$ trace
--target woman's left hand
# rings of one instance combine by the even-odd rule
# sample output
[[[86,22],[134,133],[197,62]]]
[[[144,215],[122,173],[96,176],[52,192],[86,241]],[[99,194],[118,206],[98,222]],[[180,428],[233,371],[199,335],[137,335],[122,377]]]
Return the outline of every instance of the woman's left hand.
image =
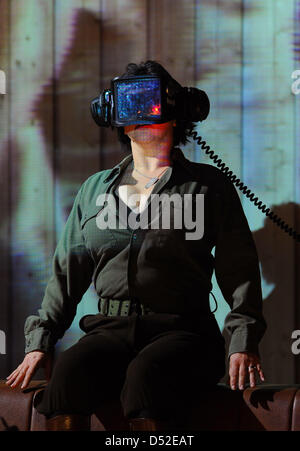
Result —
[[[243,390],[245,386],[245,380],[249,377],[250,384],[251,388],[256,386],[255,372],[257,372],[261,380],[263,381],[265,380],[263,372],[261,367],[260,360],[258,356],[254,354],[246,352],[237,353],[231,354],[229,364],[229,368],[230,386],[234,391],[237,387],[241,390]]]

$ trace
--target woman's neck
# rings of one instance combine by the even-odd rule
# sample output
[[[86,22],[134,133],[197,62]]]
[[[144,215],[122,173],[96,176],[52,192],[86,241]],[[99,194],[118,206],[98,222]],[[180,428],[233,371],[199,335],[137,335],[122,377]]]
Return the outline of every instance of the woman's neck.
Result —
[[[133,142],[131,143],[134,166],[138,169],[147,173],[152,174],[165,167],[171,166],[173,165],[172,156],[172,150],[173,146],[165,146],[159,145],[154,147],[153,145],[148,147],[139,145],[138,143]]]

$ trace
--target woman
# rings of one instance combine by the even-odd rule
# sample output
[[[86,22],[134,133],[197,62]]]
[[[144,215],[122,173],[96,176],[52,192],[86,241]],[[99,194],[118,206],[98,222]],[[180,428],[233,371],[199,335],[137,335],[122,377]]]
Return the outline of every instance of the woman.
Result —
[[[225,372],[224,340],[209,305],[213,269],[223,294],[231,309],[225,321],[225,329],[231,334],[229,374],[231,389],[243,389],[248,376],[251,386],[255,386],[255,372],[264,380],[259,358],[258,345],[266,327],[262,312],[261,282],[256,248],[236,190],[227,177],[214,166],[190,162],[176,145],[186,144],[192,124],[175,118],[162,124],[132,125],[117,129],[120,141],[129,146],[131,153],[112,169],[100,171],[84,182],[78,193],[53,259],[53,275],[48,283],[38,316],[30,316],[25,322],[26,352],[24,360],[7,379],[8,386],[26,388],[38,366],[45,366],[48,377],[51,371],[51,354],[55,344],[72,323],[77,306],[92,280],[99,295],[99,314],[84,316],[79,323],[85,334],[78,342],[59,355],[49,383],[36,408],[47,417],[47,429],[88,428],[89,415],[106,399],[120,396],[125,416],[130,419],[131,430],[158,430],[180,424],[184,416],[182,410],[188,399],[217,384]],[[181,199],[188,193],[195,199],[196,194],[204,194],[204,232],[199,239],[187,239],[186,227],[177,228],[170,223],[170,227],[140,228],[141,219],[150,224],[149,212],[155,195],[175,195]],[[139,65],[129,64],[124,75],[160,75],[168,83],[172,76],[154,60]],[[160,211],[178,219],[183,210],[170,203]],[[104,220],[111,212],[118,220],[118,226],[103,227]],[[101,193],[116,201],[107,206],[101,199]],[[215,257],[210,253],[215,246]]]

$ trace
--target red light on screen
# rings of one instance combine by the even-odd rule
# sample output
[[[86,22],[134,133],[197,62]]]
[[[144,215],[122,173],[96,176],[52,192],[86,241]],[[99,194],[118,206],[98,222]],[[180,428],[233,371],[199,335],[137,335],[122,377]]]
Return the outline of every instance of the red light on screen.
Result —
[[[159,115],[160,113],[160,105],[156,105],[158,106],[153,106],[151,112],[152,115]]]

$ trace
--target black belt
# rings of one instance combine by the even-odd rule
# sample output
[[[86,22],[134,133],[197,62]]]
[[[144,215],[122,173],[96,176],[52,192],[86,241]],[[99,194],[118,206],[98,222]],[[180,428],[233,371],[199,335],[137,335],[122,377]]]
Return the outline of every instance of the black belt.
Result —
[[[98,308],[100,313],[106,316],[130,316],[134,312],[139,313],[137,314],[144,315],[151,314],[155,313],[135,299],[133,300],[119,300],[103,298],[99,298]]]

